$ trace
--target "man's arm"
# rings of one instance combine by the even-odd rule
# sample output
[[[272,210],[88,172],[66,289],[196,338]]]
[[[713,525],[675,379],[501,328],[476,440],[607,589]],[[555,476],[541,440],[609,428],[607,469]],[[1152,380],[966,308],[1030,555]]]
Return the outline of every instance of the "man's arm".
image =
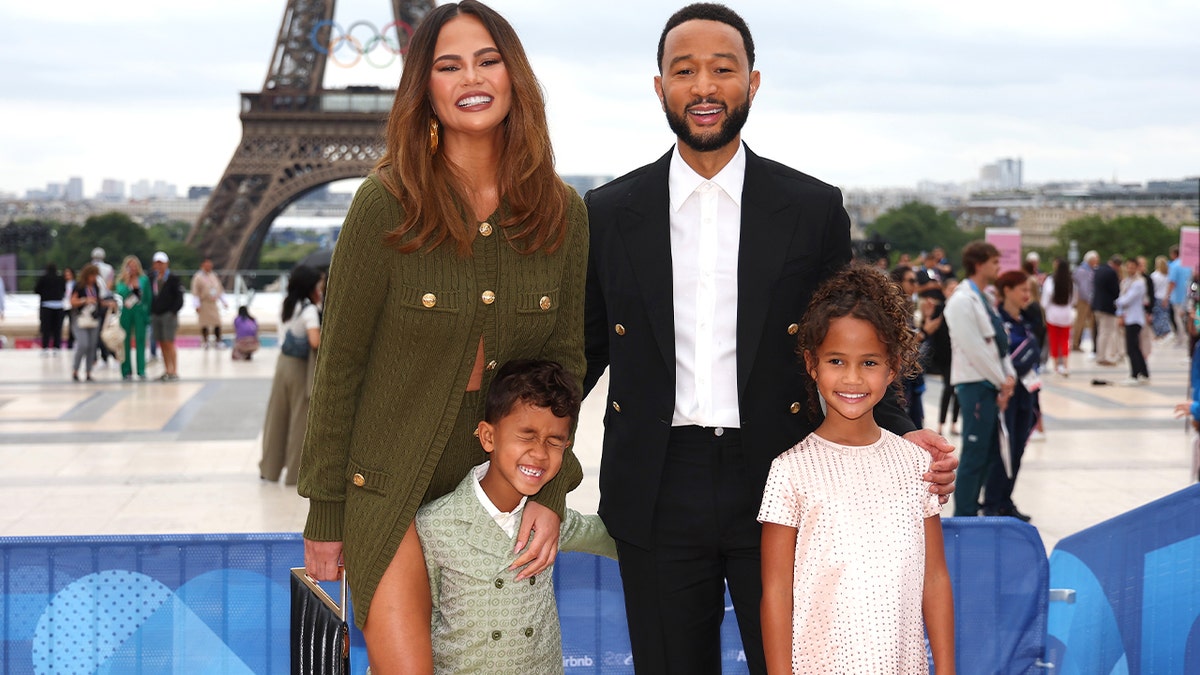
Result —
[[[586,398],[609,364],[608,323],[606,306],[602,287],[597,268],[597,259],[599,255],[596,232],[603,228],[593,224],[591,228],[592,236],[589,249],[585,290],[584,327],[586,370],[583,382],[583,394]],[[591,191],[584,199],[589,209],[589,222],[599,222],[600,216],[596,216],[597,211],[591,207]]]

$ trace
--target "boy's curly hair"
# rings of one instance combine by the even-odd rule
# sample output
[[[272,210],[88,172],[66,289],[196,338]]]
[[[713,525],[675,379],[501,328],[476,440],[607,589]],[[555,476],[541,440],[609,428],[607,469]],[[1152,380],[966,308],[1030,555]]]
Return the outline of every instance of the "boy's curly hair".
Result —
[[[519,359],[506,362],[497,372],[485,397],[485,420],[493,425],[510,413],[518,402],[524,402],[537,407],[547,408],[557,417],[568,418],[573,426],[577,423],[582,397],[577,379],[555,361]]]
[[[881,341],[886,346],[889,366],[897,373],[891,384],[903,404],[903,381],[919,373],[921,369],[918,359],[918,341],[911,325],[912,310],[909,302],[898,285],[878,269],[859,263],[852,263],[821,284],[815,293],[800,324],[796,351],[805,367],[805,385],[809,398],[809,415],[814,421],[821,418],[819,398],[815,380],[809,374],[804,355],[808,351],[814,353],[825,339],[831,322],[835,319],[847,316],[864,320],[873,325]]]

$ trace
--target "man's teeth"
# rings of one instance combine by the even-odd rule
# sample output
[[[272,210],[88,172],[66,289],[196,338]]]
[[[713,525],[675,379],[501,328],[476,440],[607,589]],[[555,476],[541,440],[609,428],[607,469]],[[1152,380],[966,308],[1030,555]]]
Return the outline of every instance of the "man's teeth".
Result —
[[[718,109],[711,110],[693,110],[689,112],[694,115],[705,116],[718,114],[721,111]]]
[[[485,96],[471,96],[461,100],[456,104],[460,107],[467,107],[475,105],[479,105],[488,103],[492,100],[491,97]]]

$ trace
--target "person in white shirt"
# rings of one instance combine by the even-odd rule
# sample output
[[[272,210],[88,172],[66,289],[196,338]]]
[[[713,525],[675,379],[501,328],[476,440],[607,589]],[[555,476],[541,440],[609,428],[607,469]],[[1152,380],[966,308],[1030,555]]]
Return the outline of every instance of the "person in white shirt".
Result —
[[[964,247],[962,261],[967,277],[947,301],[943,315],[950,332],[952,350],[951,379],[964,412],[962,422],[962,447],[955,499],[955,516],[977,516],[979,509],[979,496],[992,463],[1000,460],[999,415],[1005,408],[1015,388],[1015,370],[1010,359],[1005,328],[999,314],[984,294],[984,289],[999,277],[1000,255],[995,245],[982,241],[975,241]]]
[[[1117,314],[1124,323],[1125,345],[1130,365],[1130,376],[1119,383],[1126,386],[1143,385],[1149,383],[1148,367],[1140,343],[1141,334],[1146,322],[1145,302],[1146,294],[1145,280],[1140,272],[1136,258],[1126,259],[1124,269],[1126,276],[1122,291],[1116,300]]]

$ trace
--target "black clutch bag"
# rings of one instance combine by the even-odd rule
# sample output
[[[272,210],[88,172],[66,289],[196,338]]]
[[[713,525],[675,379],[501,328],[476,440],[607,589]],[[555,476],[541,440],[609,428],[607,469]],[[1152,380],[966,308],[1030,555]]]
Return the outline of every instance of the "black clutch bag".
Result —
[[[318,583],[306,574],[304,568],[291,568],[291,675],[349,675],[350,638],[347,620],[346,581],[344,571],[340,584],[340,602],[335,601]]]

